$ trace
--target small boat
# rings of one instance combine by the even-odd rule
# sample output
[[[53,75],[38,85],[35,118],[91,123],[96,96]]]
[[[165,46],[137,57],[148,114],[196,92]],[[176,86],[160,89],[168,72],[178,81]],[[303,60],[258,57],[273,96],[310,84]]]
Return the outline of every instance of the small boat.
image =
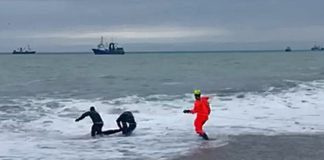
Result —
[[[293,50],[288,46],[285,50],[285,52],[291,52]]]
[[[125,54],[124,49],[121,47],[117,47],[117,44],[112,42],[108,44],[104,45],[103,41],[103,37],[101,37],[101,40],[99,44],[98,44],[96,49],[92,49],[92,52],[93,50],[94,54],[99,55],[120,55]]]
[[[324,50],[324,48],[322,48],[318,45],[314,45],[311,49],[313,51],[319,51]]]
[[[31,49],[29,45],[28,44],[27,49],[21,47],[16,50],[13,51],[12,54],[34,54],[37,52],[32,50]]]

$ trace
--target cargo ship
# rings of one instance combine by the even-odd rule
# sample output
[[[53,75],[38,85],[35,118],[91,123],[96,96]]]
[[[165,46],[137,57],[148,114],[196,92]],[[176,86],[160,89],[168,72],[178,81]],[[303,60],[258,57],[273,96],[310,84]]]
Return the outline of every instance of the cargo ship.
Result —
[[[27,49],[20,47],[22,48],[18,48],[18,49],[13,51],[12,54],[34,54],[37,52],[32,50],[31,49],[29,45],[28,44]]]
[[[91,50],[95,53],[93,54],[100,55],[121,55],[125,54],[124,49],[121,47],[117,47],[117,43],[112,42],[108,44],[104,45],[103,38],[104,37],[101,37],[101,41],[100,42],[97,46],[97,48]]]

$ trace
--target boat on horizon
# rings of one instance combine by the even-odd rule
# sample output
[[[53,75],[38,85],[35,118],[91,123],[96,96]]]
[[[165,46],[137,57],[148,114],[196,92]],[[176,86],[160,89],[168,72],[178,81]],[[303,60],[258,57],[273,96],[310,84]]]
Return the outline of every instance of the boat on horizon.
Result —
[[[28,44],[27,48],[28,49],[24,48],[21,47],[16,50],[13,50],[12,54],[34,54],[37,52],[32,50],[31,49],[29,45]]]
[[[323,51],[324,49],[323,47],[322,49],[322,47],[318,45],[314,45],[311,49],[311,51]]]
[[[285,50],[285,52],[291,52],[293,50],[288,46]]]
[[[117,43],[112,42],[108,44],[107,42],[105,46],[103,42],[103,37],[101,37],[101,40],[99,44],[98,44],[96,49],[92,49],[92,52],[93,50],[94,54],[99,55],[121,55],[125,54],[124,49],[121,47],[117,47]]]

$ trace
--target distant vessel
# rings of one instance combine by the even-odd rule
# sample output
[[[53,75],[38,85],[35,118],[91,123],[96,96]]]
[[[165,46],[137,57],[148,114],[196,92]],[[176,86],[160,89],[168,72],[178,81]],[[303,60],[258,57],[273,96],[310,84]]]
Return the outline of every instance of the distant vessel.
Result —
[[[310,49],[313,51],[321,51],[322,50],[323,52],[324,48],[322,48],[318,45],[315,45]]]
[[[285,50],[285,52],[291,52],[293,50],[288,46]]]
[[[101,37],[101,40],[99,44],[98,44],[96,49],[92,49],[92,52],[93,50],[94,54],[99,55],[120,55],[125,54],[124,49],[121,47],[117,47],[117,44],[112,42],[108,45],[107,42],[105,46],[103,43],[103,37]]]
[[[23,48],[18,48],[18,49],[13,51],[12,54],[34,54],[37,52],[32,50],[31,49],[29,45],[28,44],[27,49]]]

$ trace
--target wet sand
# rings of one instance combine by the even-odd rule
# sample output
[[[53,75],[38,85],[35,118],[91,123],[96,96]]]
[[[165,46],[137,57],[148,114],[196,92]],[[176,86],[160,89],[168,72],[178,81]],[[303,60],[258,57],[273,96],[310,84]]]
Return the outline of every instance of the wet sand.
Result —
[[[189,160],[324,160],[324,135],[280,135],[274,136],[252,135],[243,135],[239,136],[233,136],[229,137],[228,144],[224,146],[218,148],[214,148],[198,149],[196,151],[190,152],[193,154],[180,157],[176,158],[175,160],[180,160],[184,159]]]

